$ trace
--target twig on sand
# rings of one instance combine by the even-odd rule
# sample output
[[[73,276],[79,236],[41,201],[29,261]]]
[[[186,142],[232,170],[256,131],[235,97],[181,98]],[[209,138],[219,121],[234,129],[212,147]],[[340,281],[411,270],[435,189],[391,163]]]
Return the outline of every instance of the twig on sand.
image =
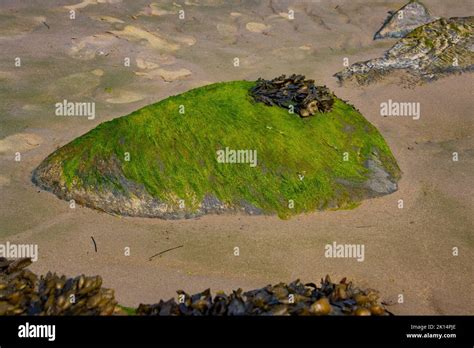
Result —
[[[97,252],[97,245],[95,240],[92,235],[91,238],[94,244],[95,252]]]
[[[41,22],[48,28],[46,29],[50,29],[50,27],[45,21]]]
[[[156,254],[150,257],[149,260],[150,261],[155,257],[160,256],[165,253],[182,247],[184,246],[182,245],[179,246],[167,249]]]

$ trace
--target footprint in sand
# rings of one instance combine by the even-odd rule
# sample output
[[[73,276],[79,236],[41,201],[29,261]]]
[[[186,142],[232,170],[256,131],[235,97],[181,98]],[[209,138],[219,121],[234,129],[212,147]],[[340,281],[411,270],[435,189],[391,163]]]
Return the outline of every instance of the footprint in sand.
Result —
[[[196,39],[194,37],[185,35],[174,36],[174,40],[179,43],[190,46],[194,45],[196,43]]]
[[[90,5],[105,4],[114,4],[119,3],[123,0],[85,0],[81,2],[73,5],[67,5],[63,7],[69,10],[76,10],[84,8]]]
[[[139,101],[144,99],[146,95],[138,94],[139,93],[123,90],[114,90],[112,93],[112,97],[106,99],[106,102],[113,104],[120,104],[131,103]]]
[[[158,54],[160,55],[152,54],[153,55],[148,54],[144,54],[137,57],[136,60],[137,68],[145,70],[150,70],[155,69],[162,66],[172,65],[176,63],[176,59],[174,56],[166,54]]]
[[[146,60],[142,58],[136,58],[136,62],[137,66],[139,69],[148,70],[155,69],[159,67],[159,64],[149,61]]]
[[[250,22],[246,24],[246,29],[251,32],[256,33],[262,33],[268,31],[270,28],[270,26],[268,26],[262,23],[254,22]]]
[[[118,45],[121,38],[128,41],[139,42],[143,41],[153,48],[164,51],[171,52],[178,50],[183,45],[191,46],[196,43],[196,39],[192,36],[180,35],[173,37],[173,41],[168,39],[155,32],[150,32],[144,29],[131,25],[127,25],[121,30],[111,30],[104,34],[97,34],[84,37],[78,40],[74,40],[72,45],[68,52],[71,57],[83,60],[92,60],[98,55],[106,55],[112,51],[114,47]]]
[[[179,45],[168,40],[162,37],[155,33],[152,33],[140,28],[131,25],[127,25],[123,30],[117,31],[111,31],[111,33],[122,39],[130,40],[135,41],[146,40],[151,47],[162,50],[169,51],[177,51],[180,47]]]
[[[151,3],[151,4],[145,7],[139,14],[140,15],[151,16],[161,16],[174,14],[178,14],[179,9],[183,8],[182,7],[181,5],[175,3],[166,5],[166,4]]]
[[[89,60],[94,59],[96,55],[107,54],[107,52],[111,51],[112,47],[118,44],[118,40],[115,36],[108,34],[99,34],[95,35],[87,36],[79,40],[74,40],[72,45],[68,52],[69,55],[74,58],[84,60]]]
[[[174,70],[156,69],[149,72],[135,72],[136,75],[145,77],[146,78],[151,79],[160,78],[164,80],[166,82],[170,82],[186,78],[187,77],[191,76],[192,72],[189,70],[184,68],[180,68],[182,69]]]
[[[38,146],[42,143],[43,139],[38,135],[31,133],[17,133],[0,140],[0,154],[9,154],[7,155],[13,154],[17,152],[25,152],[30,150]]]

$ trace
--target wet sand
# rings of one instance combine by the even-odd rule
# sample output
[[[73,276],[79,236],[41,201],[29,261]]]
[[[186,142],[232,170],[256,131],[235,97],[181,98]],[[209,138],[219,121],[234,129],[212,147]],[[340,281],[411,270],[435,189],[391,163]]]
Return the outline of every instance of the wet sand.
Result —
[[[360,286],[378,289],[384,301],[396,303],[401,293],[405,302],[388,307],[395,314],[474,314],[473,284],[474,228],[472,190],[474,124],[472,116],[473,74],[450,76],[426,85],[407,87],[394,78],[366,87],[338,86],[332,75],[343,68],[343,58],[348,56],[350,63],[378,56],[396,40],[371,40],[390,10],[397,10],[404,3],[395,1],[347,1],[244,3],[240,5],[217,1],[183,2],[186,19],[179,22],[177,6],[148,6],[151,2],[92,4],[76,9],[76,20],[70,20],[67,5],[75,5],[75,1],[49,2],[46,9],[39,0],[26,7],[9,0],[0,6],[0,16],[11,24],[0,30],[0,119],[0,242],[39,244],[39,260],[31,268],[37,272],[54,271],[72,276],[79,274],[102,275],[105,286],[114,288],[120,304],[132,306],[174,296],[177,289],[188,291],[246,289],[299,278],[306,282],[316,282],[328,273],[335,280],[346,276]],[[293,72],[303,74],[332,89],[336,95],[356,106],[381,132],[390,146],[403,173],[397,193],[365,201],[355,210],[318,212],[283,220],[276,217],[233,215],[175,221],[117,217],[81,207],[70,209],[68,203],[34,186],[30,180],[32,170],[51,152],[103,122],[126,114],[148,104],[197,86],[219,81],[265,78]],[[63,100],[96,102],[96,118],[62,118],[54,115],[54,104]],[[380,116],[380,103],[388,100],[421,102],[420,120]],[[325,258],[323,246],[335,242],[342,244],[365,244],[365,260]],[[454,7],[447,2],[426,0],[425,4],[434,15],[448,17],[474,14],[471,1],[457,1]],[[295,20],[290,21],[282,15],[289,7],[295,9]],[[184,245],[150,261],[149,257],[163,250]],[[22,67],[14,67],[14,57],[21,57]],[[452,162],[452,152],[459,152],[459,162]],[[21,162],[14,162],[15,152],[21,152]],[[241,59],[239,68],[232,65],[234,57]],[[125,57],[131,58],[130,68],[123,65]],[[452,247],[459,248],[459,256],[452,256]],[[234,256],[234,247],[239,247],[241,256]],[[400,198],[405,202],[402,210],[397,207]],[[96,240],[98,249],[96,254],[91,236]],[[126,247],[130,248],[130,256],[123,255]]]

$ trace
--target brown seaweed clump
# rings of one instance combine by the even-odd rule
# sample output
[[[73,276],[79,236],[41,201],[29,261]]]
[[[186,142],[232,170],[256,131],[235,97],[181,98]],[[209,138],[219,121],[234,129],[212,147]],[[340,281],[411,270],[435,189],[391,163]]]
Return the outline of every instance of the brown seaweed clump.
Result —
[[[317,112],[327,112],[331,111],[334,101],[334,96],[326,86],[316,86],[313,80],[305,80],[305,76],[294,74],[287,78],[285,74],[271,80],[265,80],[260,78],[256,81],[256,85],[251,89],[250,93],[253,97],[255,101],[263,103],[270,106],[276,105],[290,110],[298,114],[302,117],[308,117],[313,115]]]
[[[304,284],[297,280],[289,284],[281,283],[273,286],[269,285],[263,288],[244,292],[240,288],[227,295],[223,292],[218,292],[213,299],[209,289],[191,296],[183,291],[178,291],[178,302],[173,299],[150,305],[140,304],[137,310],[136,315],[179,316],[240,316],[244,315],[257,316],[280,315],[304,316],[311,315],[354,315],[358,316],[371,315],[387,315],[391,314],[378,301],[379,295],[373,290],[362,290],[353,286],[352,282],[347,282],[345,277],[337,284],[332,282],[327,275],[319,287],[312,283]]]
[[[74,278],[68,278],[47,272],[46,276],[39,277],[26,268],[31,264],[31,260],[27,258],[14,260],[8,260],[0,257],[0,315],[110,315],[115,312],[117,303],[114,298],[114,290],[102,288],[102,280],[100,276],[91,277],[81,276]]]
[[[332,283],[328,275],[319,287],[312,283],[304,284],[297,280],[289,284],[281,283],[245,292],[241,288],[229,294],[219,292],[213,297],[209,289],[191,296],[182,290],[178,291],[178,298],[149,305],[141,304],[136,310],[119,306],[115,299],[113,290],[102,288],[101,276],[89,277],[82,275],[74,278],[60,277],[49,272],[44,276],[39,277],[26,268],[31,264],[31,259],[8,260],[0,257],[0,315],[120,315],[129,314],[159,316],[250,316],[287,315],[297,316],[318,315],[391,315],[379,301],[378,293],[373,290],[363,290],[355,287],[344,278],[338,283]]]

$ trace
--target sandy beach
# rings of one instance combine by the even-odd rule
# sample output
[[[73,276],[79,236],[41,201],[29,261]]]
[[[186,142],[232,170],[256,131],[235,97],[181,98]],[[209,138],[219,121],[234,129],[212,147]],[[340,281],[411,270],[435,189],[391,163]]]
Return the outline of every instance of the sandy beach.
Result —
[[[334,281],[346,277],[359,286],[377,289],[393,314],[474,314],[474,249],[473,178],[474,166],[473,75],[468,73],[449,76],[427,84],[409,86],[399,75],[365,87],[339,86],[332,75],[344,68],[343,61],[346,56],[351,63],[379,56],[395,43],[396,39],[372,40],[389,11],[399,9],[405,1],[203,1],[193,0],[177,2],[182,7],[148,1],[57,1],[20,3],[6,0],[0,6],[0,18],[7,24],[0,29],[0,242],[39,244],[39,259],[30,268],[41,274],[50,271],[73,276],[80,274],[103,276],[105,287],[114,288],[120,304],[131,306],[171,298],[179,288],[191,293],[210,288],[214,290],[249,289],[283,281],[301,280],[316,283],[328,273]],[[275,216],[210,215],[195,219],[172,221],[114,216],[79,206],[72,210],[68,203],[36,187],[31,181],[31,172],[50,153],[105,121],[125,115],[146,105],[199,86],[220,81],[265,78],[298,72],[329,88],[339,97],[354,105],[385,137],[403,173],[398,192],[363,202],[357,209],[318,212],[282,220]],[[54,116],[54,104],[64,99],[96,102],[96,117],[92,120]],[[445,17],[474,15],[473,1],[425,1],[433,15]],[[380,104],[389,100],[421,103],[421,119],[380,116]],[[324,256],[325,244],[365,244],[365,260],[328,258]],[[149,261],[157,252],[183,245]],[[288,9],[294,9],[295,20],[287,20]],[[233,63],[235,56],[241,62],[236,68]],[[21,161],[15,161],[16,152],[21,153]],[[240,255],[234,256],[234,247],[239,247]],[[75,10],[75,19],[70,19],[70,10]],[[453,152],[458,152],[458,161],[453,161]],[[15,66],[15,58],[20,58],[21,66]],[[185,18],[179,19],[180,10],[184,10]],[[130,256],[124,255],[125,248],[130,248]],[[98,243],[96,253],[91,237]],[[453,256],[453,247],[460,252]]]

